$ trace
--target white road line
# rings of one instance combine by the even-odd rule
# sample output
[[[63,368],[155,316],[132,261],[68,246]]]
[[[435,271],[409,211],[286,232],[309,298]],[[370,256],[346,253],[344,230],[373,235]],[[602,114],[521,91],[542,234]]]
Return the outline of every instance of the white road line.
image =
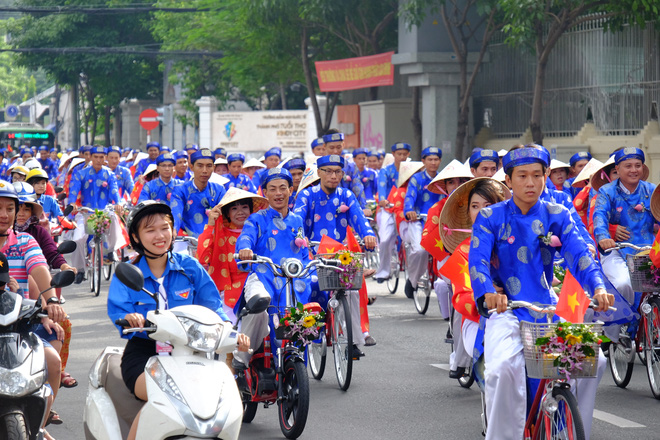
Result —
[[[644,428],[647,426],[625,419],[620,417],[600,410],[594,409],[593,417],[597,419],[611,424],[621,428]]]
[[[450,365],[448,364],[429,364],[432,366],[436,368],[442,369],[443,370],[450,371]]]
[[[423,319],[417,318],[410,318],[401,320],[401,322],[423,321],[445,321],[445,319],[441,317],[430,317],[428,318],[421,318]]]

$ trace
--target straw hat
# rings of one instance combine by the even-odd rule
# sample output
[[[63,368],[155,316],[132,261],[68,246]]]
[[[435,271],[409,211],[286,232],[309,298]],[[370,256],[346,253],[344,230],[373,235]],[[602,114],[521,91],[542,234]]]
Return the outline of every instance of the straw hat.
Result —
[[[575,178],[572,185],[574,187],[580,187],[585,185],[589,181],[596,170],[601,168],[604,164],[598,160],[593,157],[583,168],[579,174]]]
[[[555,159],[552,159],[550,165],[550,170],[552,170],[564,168],[570,168],[570,165]]]
[[[214,172],[215,173],[211,173],[211,175],[209,179],[209,182],[216,183],[222,185],[223,185],[229,182],[229,179],[226,178]]]
[[[148,158],[149,156],[147,153],[143,152],[139,152],[135,157],[134,164],[138,164],[141,160]]]
[[[503,168],[500,168],[492,177],[493,179],[499,181],[497,182],[505,183],[505,181],[506,173],[505,173]]]
[[[501,158],[505,156],[508,152],[508,150],[504,149],[500,149],[498,152],[498,156]]]
[[[268,207],[269,206],[268,202],[265,198],[244,190],[233,187],[229,188],[218,204],[220,208],[239,200],[252,199],[253,204],[252,213],[259,211]],[[225,226],[229,226],[229,222],[223,217],[223,223]]]
[[[143,173],[143,176],[146,178],[149,174],[154,172],[157,171],[157,165],[155,164],[149,164]]]
[[[384,158],[383,161],[381,169],[384,168],[390,164],[394,163],[394,157],[391,153],[387,153]]]
[[[660,221],[660,191],[657,189],[660,188],[660,185],[658,185],[652,194],[650,204],[650,209],[653,216],[656,220],[656,221]]]
[[[463,164],[465,167],[470,168],[470,162],[469,164],[470,158],[469,156]]]
[[[60,159],[60,162],[58,167],[58,171],[61,171],[68,161],[72,159],[69,154],[65,153],[64,153]]]
[[[610,182],[608,176],[603,172],[606,167],[615,163],[615,157],[613,154],[603,165],[595,171],[591,178],[591,185],[593,189],[597,191],[604,185]],[[643,163],[643,171],[641,179],[646,181],[650,175],[650,171],[647,165]]]
[[[470,192],[476,185],[479,181],[489,180],[495,182],[495,185],[501,189],[501,193],[505,199],[511,199],[511,192],[504,184],[491,178],[483,177],[479,177],[471,180],[461,185],[450,195],[441,212],[439,223],[439,230],[441,239],[444,246],[450,253],[453,253],[457,246],[467,238],[471,236],[471,233],[458,231],[451,231],[451,229],[472,229],[472,224],[469,213],[468,206],[468,199]],[[445,226],[450,230],[446,231]]]
[[[305,170],[297,191],[297,195],[303,190],[309,186],[315,185],[320,179],[317,172],[317,168],[315,164],[311,165],[311,163]]]
[[[85,162],[85,159],[81,157],[75,157],[71,162],[71,164],[67,171],[67,174],[71,173],[76,166],[80,164]]]
[[[408,162],[403,162],[400,164],[398,180],[397,181],[397,187],[401,187],[416,173],[421,170],[424,166],[421,161],[410,161]]]
[[[468,165],[466,165],[454,159],[440,172],[435,177],[428,185],[428,190],[434,193],[446,195],[446,179],[457,178],[473,178],[473,175]]]
[[[225,158],[219,158],[214,161],[214,165],[219,165],[221,164],[228,165],[227,159]]]
[[[266,165],[256,159],[252,158],[251,158],[244,163],[242,168],[245,169],[250,167],[265,168],[266,168]]]

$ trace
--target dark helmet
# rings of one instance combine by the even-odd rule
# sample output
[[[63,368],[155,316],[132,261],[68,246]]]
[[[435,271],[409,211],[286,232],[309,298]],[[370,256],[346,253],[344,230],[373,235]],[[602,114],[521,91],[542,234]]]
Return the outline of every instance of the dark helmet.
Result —
[[[134,238],[138,236],[137,231],[137,226],[144,217],[153,214],[159,213],[169,216],[173,222],[173,217],[172,212],[169,206],[163,203],[152,200],[147,200],[138,204],[130,214],[127,219],[127,230],[131,246],[138,254],[145,255],[145,250],[141,243]],[[169,250],[171,250],[174,242],[174,236],[173,239]]]

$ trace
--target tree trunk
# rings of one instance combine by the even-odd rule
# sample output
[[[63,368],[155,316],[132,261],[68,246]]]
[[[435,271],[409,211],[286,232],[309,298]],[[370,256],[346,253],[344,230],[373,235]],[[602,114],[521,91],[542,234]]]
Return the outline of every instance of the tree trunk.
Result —
[[[538,61],[537,64],[535,83],[533,95],[532,109],[530,122],[530,126],[533,142],[542,146],[543,138],[543,133],[541,128],[541,124],[543,101],[543,96],[545,77],[547,62]]]
[[[120,105],[116,105],[113,112],[114,114],[114,123],[113,127],[116,135],[115,143],[121,147],[123,147],[122,140],[123,136],[122,129],[123,131],[122,118],[122,113]],[[185,135],[183,138],[185,144]],[[183,124],[185,134],[185,123],[184,126]]]
[[[280,91],[281,109],[283,110],[287,110],[287,106],[286,89],[283,83],[279,84]]]
[[[414,137],[415,148],[419,151],[421,151],[422,141],[422,124],[420,116],[420,104],[421,100],[419,87],[412,87],[412,110],[413,110],[411,122],[412,122]]]
[[[455,143],[456,146],[455,151],[456,158],[460,158],[460,161],[468,155],[466,150],[468,149],[469,145],[466,144],[465,140],[466,140],[469,121],[469,106],[465,105],[460,108],[458,117],[457,132]]]
[[[317,136],[318,137],[322,136],[323,132],[323,126],[316,96],[316,91],[310,66],[309,67],[308,52],[308,42],[307,29],[303,27],[301,39],[301,59],[305,78],[309,96],[311,102],[316,124]]]
[[[104,110],[104,130],[105,146],[108,147],[112,145],[111,136],[111,129],[110,131],[111,123],[111,106],[107,105]]]

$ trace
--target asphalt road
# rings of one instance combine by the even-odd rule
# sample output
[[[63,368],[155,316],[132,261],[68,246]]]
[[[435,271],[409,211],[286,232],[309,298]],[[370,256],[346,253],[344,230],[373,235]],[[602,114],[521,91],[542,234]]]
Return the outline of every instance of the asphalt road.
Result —
[[[301,438],[402,439],[436,438],[481,439],[480,394],[476,385],[469,389],[461,388],[456,380],[449,379],[446,369],[450,351],[444,340],[447,324],[440,315],[434,295],[427,316],[418,315],[411,300],[404,298],[401,286],[397,295],[390,295],[384,286],[371,281],[368,287],[380,297],[370,308],[371,332],[379,344],[364,349],[367,356],[354,365],[352,384],[347,392],[339,391],[332,367],[332,355],[330,351],[325,375],[321,381],[311,380],[311,406],[306,429]],[[84,440],[82,422],[89,370],[93,362],[106,345],[122,346],[123,342],[107,317],[105,300],[109,283],[104,281],[102,294],[96,298],[89,293],[87,283],[65,289],[66,309],[73,321],[73,335],[68,370],[80,383],[76,388],[61,390],[54,406],[66,423],[49,427],[49,432],[57,439]],[[626,390],[616,388],[608,370],[599,387],[592,438],[605,440],[626,438],[643,439],[656,439],[660,437],[660,402],[652,397],[643,365],[637,362],[631,383]],[[243,424],[241,439],[281,439],[276,407],[259,408],[252,424]]]

